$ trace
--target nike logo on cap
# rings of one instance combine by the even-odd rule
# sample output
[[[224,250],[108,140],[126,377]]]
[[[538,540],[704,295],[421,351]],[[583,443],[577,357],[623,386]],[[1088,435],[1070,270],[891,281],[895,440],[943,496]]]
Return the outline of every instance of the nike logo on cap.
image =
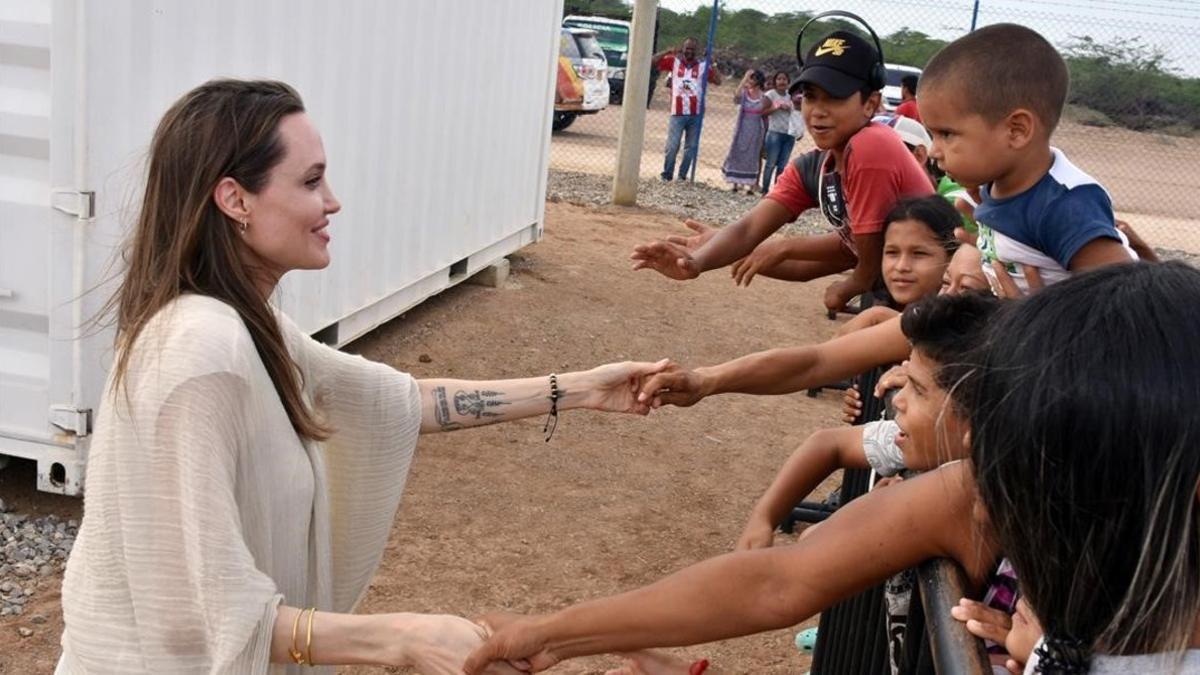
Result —
[[[844,39],[836,38],[829,38],[814,52],[814,56],[821,56],[832,53],[835,56],[841,56],[849,47]]]

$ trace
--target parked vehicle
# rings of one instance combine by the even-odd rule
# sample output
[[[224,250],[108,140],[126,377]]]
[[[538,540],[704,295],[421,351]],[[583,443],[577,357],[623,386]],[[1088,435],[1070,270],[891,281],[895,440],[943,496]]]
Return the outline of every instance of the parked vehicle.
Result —
[[[888,111],[893,111],[901,103],[901,82],[904,77],[911,75],[921,76],[922,69],[905,65],[885,63],[886,83],[882,91],[884,108]]]
[[[596,30],[563,27],[560,34],[559,63],[552,130],[560,131],[569,127],[579,115],[594,114],[607,107],[610,97],[607,60],[598,40]]]
[[[191,3],[138,0],[0,2],[0,282],[0,469],[9,456],[35,460],[38,489],[74,495],[85,490],[84,466],[113,351],[112,326],[90,323],[114,287],[114,264],[140,201],[148,146],[158,120],[178,96],[214,76],[279,78],[295,85],[322,134],[335,192],[345,207],[333,220],[333,263],[325,270],[288,274],[276,295],[279,306],[304,330],[330,345],[343,345],[542,236],[551,117],[543,102],[552,74],[561,0],[520,0],[521,12],[480,12],[478,0],[374,3],[368,12],[324,0],[292,0],[286,4],[217,0]],[[410,73],[468,73],[478,68],[479,52],[453,46],[486,43],[499,33],[516,46],[505,52],[505,66],[521,77],[481,77],[469,87],[441,87],[433,97],[414,83]],[[245,15],[245,25],[265,25],[289,40],[250,39],[230,28],[229,17]],[[394,65],[397,44],[405,47],[404,67]],[[320,50],[296,50],[294,45],[320,45]]]
[[[596,32],[598,41],[606,57],[608,65],[608,76],[610,87],[610,102],[620,104],[623,98],[632,24],[629,21],[604,17],[571,15],[563,19],[563,27],[590,29]]]

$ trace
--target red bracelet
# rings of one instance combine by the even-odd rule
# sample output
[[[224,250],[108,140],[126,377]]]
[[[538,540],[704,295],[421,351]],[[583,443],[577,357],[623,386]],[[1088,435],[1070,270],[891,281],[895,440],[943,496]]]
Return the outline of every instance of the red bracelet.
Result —
[[[708,668],[710,664],[707,659],[700,659],[691,664],[687,675],[702,675]]]

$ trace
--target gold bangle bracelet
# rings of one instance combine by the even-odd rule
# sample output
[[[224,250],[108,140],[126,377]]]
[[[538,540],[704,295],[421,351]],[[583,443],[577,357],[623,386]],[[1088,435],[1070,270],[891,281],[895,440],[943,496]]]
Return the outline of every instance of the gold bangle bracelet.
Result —
[[[306,639],[306,659],[307,663],[310,667],[314,664],[311,652],[312,640],[312,631],[315,612],[315,607],[311,607],[309,610],[309,615],[307,624]]]
[[[304,612],[302,609],[296,613],[293,623],[292,638],[292,643],[289,649],[289,655],[295,664],[302,665],[305,663],[304,656],[297,648],[297,644],[296,640],[299,622]]]

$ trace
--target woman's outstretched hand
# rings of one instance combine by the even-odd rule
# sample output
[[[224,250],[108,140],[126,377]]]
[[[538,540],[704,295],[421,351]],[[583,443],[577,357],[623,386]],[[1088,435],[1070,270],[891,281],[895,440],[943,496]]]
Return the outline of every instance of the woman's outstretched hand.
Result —
[[[643,381],[666,369],[670,363],[667,358],[656,362],[624,362],[601,365],[583,373],[587,386],[589,398],[586,407],[597,410],[645,415],[651,410],[651,402],[637,400]]]

